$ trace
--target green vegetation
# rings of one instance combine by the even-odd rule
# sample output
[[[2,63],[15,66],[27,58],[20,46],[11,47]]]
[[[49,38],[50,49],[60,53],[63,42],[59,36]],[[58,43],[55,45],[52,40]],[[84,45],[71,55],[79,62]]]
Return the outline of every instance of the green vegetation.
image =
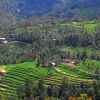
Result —
[[[68,30],[71,31],[73,30],[77,32],[82,31],[85,33],[91,33],[92,34],[96,32],[97,30],[96,31],[97,27],[100,27],[100,21],[98,20],[94,20],[92,21],[82,21],[78,22],[72,21],[74,22],[69,22],[63,21],[65,22],[59,22],[58,20],[58,22],[54,24],[49,26],[49,25],[46,26],[47,23],[44,23],[44,25],[42,24],[38,24],[30,26],[26,25],[26,26],[21,25],[23,26],[17,26],[14,30],[14,32],[18,33],[22,33],[27,31],[28,32],[42,32],[47,31],[51,32],[60,30],[61,29],[65,29],[63,31],[67,29],[68,32]],[[46,29],[48,30],[45,30]]]
[[[69,53],[69,56],[75,58],[77,58],[77,56],[81,56],[85,51],[86,58],[91,59],[91,58],[94,59],[99,60],[100,56],[100,50],[97,50],[93,48],[89,47],[83,47],[85,48],[81,47],[75,47],[65,46],[67,47],[62,47],[61,50],[67,53]]]
[[[100,27],[100,22],[98,21],[93,20],[95,21],[89,21],[75,22],[63,22],[62,24],[62,22],[56,25],[60,27],[58,28],[63,27],[61,28],[66,27],[66,28],[69,27],[67,28],[72,29],[78,32],[79,31],[81,30],[85,33],[91,33],[92,34],[96,32],[97,27]]]
[[[0,87],[0,96],[6,98],[3,100],[7,100],[8,96],[16,97],[16,100],[17,100],[17,90],[21,87],[26,86],[26,81],[30,81],[32,82],[32,86],[30,87],[36,87],[38,82],[43,79],[43,84],[45,88],[49,88],[47,87],[52,86],[59,88],[63,87],[64,91],[66,88],[65,82],[69,87],[68,89],[72,88],[71,89],[70,94],[73,90],[74,85],[80,92],[80,94],[82,89],[77,88],[79,87],[81,88],[82,83],[89,87],[92,87],[95,91],[94,86],[96,86],[98,92],[100,87],[99,86],[100,65],[100,36],[99,31],[100,25],[100,21],[95,20],[93,21],[83,21],[77,22],[73,21],[73,22],[60,21],[47,23],[49,22],[41,23],[36,23],[32,22],[31,24],[27,25],[27,23],[19,23],[15,26],[10,27],[4,35],[2,32],[3,36],[3,37],[7,37],[9,43],[3,44],[1,40],[0,49],[0,61],[1,67],[0,65],[1,70]],[[2,74],[2,69],[6,70],[6,74]],[[66,60],[70,60],[70,62],[64,61]],[[35,91],[36,92],[34,89],[29,91]],[[24,89],[22,93],[26,91]],[[100,94],[98,93],[94,92],[96,93],[94,94]]]
[[[43,60],[52,58],[52,56],[57,55],[60,48],[63,49],[62,47],[66,48],[66,51],[67,55],[70,51],[70,58],[74,58],[73,57],[80,59],[81,58],[75,57],[79,55],[81,56],[85,53],[86,54],[86,58],[98,60],[100,60],[100,49],[99,51],[100,45],[100,38],[99,34],[100,22],[99,20],[95,20],[91,21],[69,21],[71,22],[63,21],[56,21],[58,22],[52,21],[52,23],[44,22],[46,23],[35,23],[33,22],[28,24],[23,23],[21,24],[19,23],[15,26],[10,27],[6,33],[5,36],[6,38],[6,36],[12,40],[9,43],[2,46],[1,44],[0,49],[0,62],[1,64],[18,63],[26,61],[32,61],[34,57],[32,56],[37,56],[38,58],[42,57],[41,59]],[[41,62],[44,62],[42,61],[38,60]],[[44,56],[45,55],[47,56]]]
[[[35,67],[35,64],[31,62],[26,62],[28,63],[19,64],[11,66],[9,65],[7,66],[8,68],[7,74],[2,78],[2,82],[0,84],[0,94],[2,94],[6,96],[9,95],[14,95],[16,94],[16,90],[19,86],[24,84],[26,82],[24,81],[30,80],[34,81],[47,76],[48,74],[48,70],[40,67],[36,68],[38,67]]]
[[[34,62],[27,62],[20,64],[9,65],[5,65],[6,67],[7,72],[5,76],[1,79],[3,81],[0,84],[0,95],[3,96],[16,96],[16,90],[19,86],[24,85],[25,81],[30,80],[34,82],[34,83],[38,81],[39,79],[43,79],[45,83],[45,85],[49,85],[52,84],[57,86],[58,84],[58,86],[62,84],[62,77],[66,77],[66,79],[68,79],[70,83],[78,85],[80,82],[84,81],[88,83],[95,82],[92,79],[92,75],[94,74],[91,69],[91,68],[89,68],[87,72],[87,67],[91,67],[89,66],[93,64],[95,64],[95,67],[93,66],[93,67],[91,66],[92,68],[94,67],[94,69],[96,67],[100,69],[100,64],[99,62],[93,61],[86,61],[81,63],[74,69],[70,69],[67,65],[62,65],[64,64],[61,65],[57,68],[50,68],[36,67],[36,63]],[[84,64],[84,65],[81,64],[85,63]],[[96,65],[95,63],[96,62]],[[89,71],[91,72],[88,72]],[[90,73],[92,74],[89,74]],[[51,78],[48,78],[49,77]]]
[[[100,62],[95,60],[88,60],[81,62],[78,66],[78,70],[82,70],[88,73],[94,74],[98,73],[96,71],[100,72]]]

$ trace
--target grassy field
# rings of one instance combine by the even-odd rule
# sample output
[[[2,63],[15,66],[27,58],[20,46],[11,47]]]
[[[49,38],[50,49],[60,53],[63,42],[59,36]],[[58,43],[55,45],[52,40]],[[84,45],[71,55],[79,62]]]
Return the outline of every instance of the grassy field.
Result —
[[[73,68],[73,70],[68,67],[69,66],[62,64],[58,66],[60,67],[52,68],[36,67],[36,63],[34,62],[25,62],[25,63],[10,65],[6,65],[2,67],[6,70],[6,74],[0,81],[1,81],[0,84],[0,95],[5,97],[5,100],[6,100],[7,95],[8,96],[15,96],[16,98],[16,91],[18,87],[24,84],[26,80],[32,80],[34,82],[42,78],[43,80],[44,78],[45,85],[49,85],[52,84],[58,86],[62,84],[62,81],[63,77],[67,79],[68,81],[69,79],[69,82],[73,84],[78,85],[81,83],[79,82],[86,82],[90,84],[94,82],[94,80],[92,80],[91,73],[93,76],[93,73],[92,72],[88,72],[86,67],[84,67],[85,65],[83,66],[81,62],[74,70]],[[96,63],[98,64],[94,64],[100,69],[100,62],[96,62],[94,61],[90,64]],[[83,64],[87,64],[86,62]]]
[[[65,22],[57,23],[57,25],[60,29],[61,26],[62,28],[66,27],[67,29],[67,26],[70,30],[72,27],[73,30],[78,31],[83,30],[84,33],[95,33],[96,31],[96,27],[100,27],[100,21],[99,21],[93,20],[95,21],[88,21],[74,22],[75,21],[71,22]]]

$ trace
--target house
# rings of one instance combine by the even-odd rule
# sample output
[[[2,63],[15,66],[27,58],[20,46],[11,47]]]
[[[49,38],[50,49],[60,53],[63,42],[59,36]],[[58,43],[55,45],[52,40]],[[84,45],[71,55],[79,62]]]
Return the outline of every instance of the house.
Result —
[[[6,38],[0,38],[0,43],[3,44],[7,44],[8,42]]]
[[[57,65],[56,62],[50,61],[44,61],[41,66],[47,67],[52,66],[50,67],[55,67]]]
[[[2,68],[0,68],[0,77],[4,76],[6,72],[6,70]]]

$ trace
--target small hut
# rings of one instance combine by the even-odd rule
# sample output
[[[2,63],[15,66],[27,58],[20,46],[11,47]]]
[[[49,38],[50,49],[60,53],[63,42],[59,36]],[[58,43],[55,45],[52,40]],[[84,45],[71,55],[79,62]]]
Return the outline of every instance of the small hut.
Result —
[[[0,77],[4,76],[6,72],[6,70],[2,68],[0,68]]]

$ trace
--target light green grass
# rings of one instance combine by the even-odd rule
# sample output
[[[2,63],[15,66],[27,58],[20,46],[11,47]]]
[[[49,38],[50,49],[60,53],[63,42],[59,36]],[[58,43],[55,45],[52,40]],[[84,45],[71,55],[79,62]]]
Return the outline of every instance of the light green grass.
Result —
[[[62,83],[62,78],[65,77],[69,79],[71,83],[78,84],[82,81],[84,80],[87,81],[91,78],[89,74],[88,76],[88,73],[85,73],[80,70],[78,70],[79,65],[76,69],[72,69],[74,70],[69,69],[67,65],[63,65],[63,64],[58,67],[57,67],[60,71],[60,72],[56,70],[54,69],[56,68],[48,68],[40,67],[36,67],[36,63],[34,62],[27,62],[19,64],[8,65],[4,65],[7,67],[5,68],[7,71],[6,75],[2,78],[0,85],[0,95],[7,96],[15,96],[16,98],[16,89],[20,86],[24,84],[26,80],[30,80],[34,82],[40,79],[44,79],[46,85],[50,84],[59,85]],[[46,79],[49,75],[52,79],[53,80]],[[82,68],[80,68],[84,70],[86,69]]]

